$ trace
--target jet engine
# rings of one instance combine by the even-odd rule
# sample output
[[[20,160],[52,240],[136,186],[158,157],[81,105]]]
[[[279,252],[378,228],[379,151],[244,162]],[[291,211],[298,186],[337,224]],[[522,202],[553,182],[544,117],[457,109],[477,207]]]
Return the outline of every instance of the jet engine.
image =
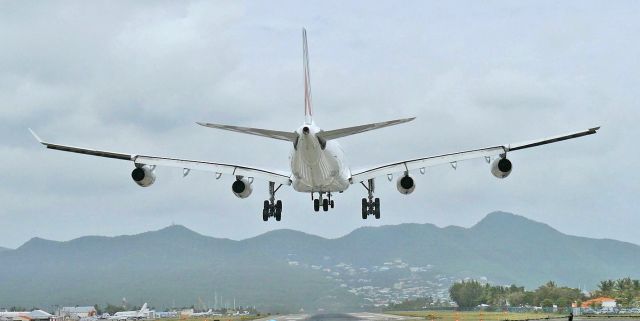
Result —
[[[512,165],[511,161],[506,158],[500,158],[498,159],[497,159],[493,162],[491,167],[491,171],[494,176],[498,178],[505,178],[511,173],[512,169]]]
[[[240,179],[237,179],[232,185],[232,190],[235,196],[242,199],[246,198],[250,196],[252,192],[252,189],[251,184],[248,179],[244,178]]]
[[[403,175],[405,176],[399,178],[397,181],[397,188],[400,193],[406,195],[412,193],[415,189],[415,184],[414,180],[411,176],[407,175]]]
[[[135,183],[142,187],[147,187],[151,185],[155,182],[156,178],[155,174],[153,173],[153,169],[146,165],[141,167],[137,167],[132,171],[131,176]]]

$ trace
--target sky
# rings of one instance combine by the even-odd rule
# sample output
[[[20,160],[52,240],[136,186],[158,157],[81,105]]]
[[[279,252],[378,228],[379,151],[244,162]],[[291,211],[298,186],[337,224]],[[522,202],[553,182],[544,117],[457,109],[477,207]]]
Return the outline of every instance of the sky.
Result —
[[[491,211],[502,210],[548,224],[564,233],[599,238],[611,238],[640,244],[639,184],[640,58],[640,2],[632,1],[204,1],[2,1],[0,9],[0,246],[15,248],[34,237],[66,241],[80,236],[136,234],[178,223],[205,235],[242,240],[274,229],[290,228],[334,239],[362,226],[416,223],[470,227]],[[46,150],[27,131],[29,127],[50,142],[122,152],[232,163],[288,172],[289,143],[197,126],[200,121],[292,131],[304,122],[304,104],[301,27],[308,30],[315,123],[329,129],[406,117],[418,117],[414,122],[340,139],[353,170],[400,160],[529,140],[602,125],[597,135],[510,153],[514,168],[508,179],[495,179],[484,160],[464,161],[455,170],[448,166],[433,167],[415,177],[417,188],[411,195],[401,195],[385,177],[378,179],[376,195],[382,199],[382,219],[360,219],[360,200],[367,192],[358,184],[335,196],[336,208],[328,212],[314,213],[310,196],[284,186],[276,195],[285,203],[281,222],[261,220],[262,202],[268,198],[268,182],[256,179],[252,196],[238,200],[231,192],[232,177],[194,171],[184,179],[180,168],[158,168],[155,185],[141,189],[130,179],[131,162]]]

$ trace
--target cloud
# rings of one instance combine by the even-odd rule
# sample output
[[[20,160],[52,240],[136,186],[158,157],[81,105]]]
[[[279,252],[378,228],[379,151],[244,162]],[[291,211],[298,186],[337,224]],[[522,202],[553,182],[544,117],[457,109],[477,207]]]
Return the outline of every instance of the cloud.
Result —
[[[635,88],[638,81],[637,4],[621,2],[606,7],[582,2],[552,3],[415,3],[400,7],[395,3],[361,3],[293,2],[261,3],[188,1],[180,2],[91,3],[73,2],[38,3],[4,2],[0,5],[0,104],[0,162],[1,245],[15,247],[33,236],[64,240],[87,234],[130,234],[178,222],[207,235],[242,238],[277,228],[292,228],[335,238],[360,226],[414,222],[470,226],[490,211],[501,209],[539,220],[572,234],[615,238],[640,243],[639,237],[627,227],[640,222],[635,214],[638,175],[635,169],[638,112]],[[429,169],[426,175],[416,177],[417,189],[410,197],[398,194],[393,183],[380,178],[377,193],[383,200],[383,219],[362,221],[359,216],[359,200],[366,192],[357,184],[337,197],[334,212],[314,214],[309,197],[284,188],[277,194],[286,203],[282,222],[261,222],[261,201],[267,198],[267,183],[257,181],[253,195],[247,200],[236,199],[229,190],[232,178],[194,172],[183,180],[180,169],[159,168],[156,185],[142,190],[130,180],[131,163],[42,150],[25,130],[31,126],[44,138],[56,142],[117,151],[210,160],[287,170],[289,145],[282,142],[212,130],[195,125],[196,120],[287,130],[295,129],[303,119],[300,27],[308,27],[316,123],[327,129],[417,115],[415,122],[340,140],[354,169],[402,159],[532,139],[602,124],[599,135],[511,154],[515,170],[506,181],[493,178],[483,160],[461,163],[456,171],[446,166]]]

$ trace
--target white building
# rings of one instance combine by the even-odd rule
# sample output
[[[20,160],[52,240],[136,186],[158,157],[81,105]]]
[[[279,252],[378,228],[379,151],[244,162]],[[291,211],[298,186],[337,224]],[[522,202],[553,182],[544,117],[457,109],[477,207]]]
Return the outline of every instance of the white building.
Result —
[[[61,317],[50,314],[42,310],[34,310],[30,312],[4,312],[0,313],[0,318],[7,319],[13,321],[61,321],[62,319]]]
[[[73,318],[78,319],[96,316],[98,311],[92,306],[86,306],[84,307],[62,307],[58,314],[61,316]]]

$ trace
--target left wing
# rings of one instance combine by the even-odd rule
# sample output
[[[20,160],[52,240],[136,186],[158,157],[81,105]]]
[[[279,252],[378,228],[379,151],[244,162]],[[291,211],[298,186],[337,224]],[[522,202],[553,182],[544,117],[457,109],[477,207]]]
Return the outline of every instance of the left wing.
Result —
[[[450,163],[453,164],[458,161],[506,154],[508,152],[533,147],[588,135],[595,134],[600,127],[594,127],[587,130],[536,140],[520,143],[500,145],[491,147],[440,155],[421,158],[403,161],[375,167],[358,172],[352,175],[351,180],[352,184],[364,181],[385,175],[411,171],[417,169]]]
[[[50,149],[116,159],[133,161],[136,165],[144,165],[174,167],[186,170],[198,170],[223,174],[259,178],[276,183],[286,185],[291,185],[290,177],[284,174],[256,168],[238,165],[211,162],[205,161],[191,160],[153,156],[141,155],[122,153],[77,147],[66,145],[62,145],[45,142],[30,129],[29,129],[33,136],[43,145]]]

